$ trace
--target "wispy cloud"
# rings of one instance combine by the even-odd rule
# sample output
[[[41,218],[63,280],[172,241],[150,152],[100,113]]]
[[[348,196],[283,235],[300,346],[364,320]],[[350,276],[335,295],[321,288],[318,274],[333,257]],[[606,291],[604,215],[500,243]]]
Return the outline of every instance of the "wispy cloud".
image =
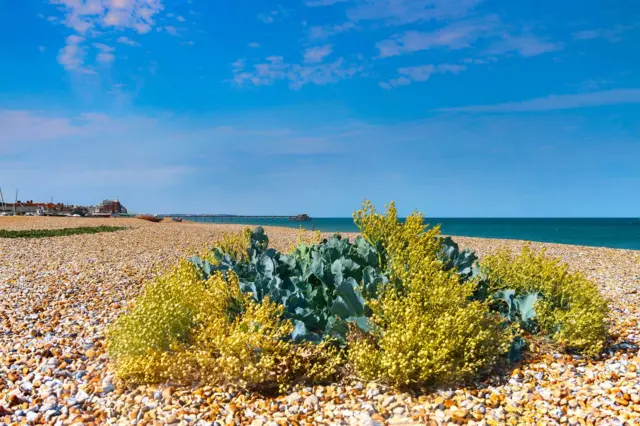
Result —
[[[284,18],[288,15],[288,11],[283,8],[280,4],[277,8],[268,12],[258,14],[257,18],[263,23],[268,24],[275,22],[277,20]]]
[[[352,8],[347,11],[347,16],[353,21],[376,20],[380,20],[389,25],[401,25],[415,22],[432,20],[453,19],[460,18],[468,15],[483,0],[369,0],[365,1],[360,1]]]
[[[388,90],[394,87],[410,85],[413,82],[424,82],[430,79],[431,75],[448,73],[457,74],[467,69],[464,65],[450,64],[440,64],[436,65],[430,64],[425,65],[400,68],[397,71],[399,76],[386,82],[379,82],[380,87]]]
[[[391,37],[376,44],[381,58],[402,55],[437,48],[452,50],[464,49],[477,47],[481,40],[484,44],[489,43],[489,47],[482,51],[482,55],[495,57],[510,53],[517,53],[524,57],[529,57],[560,50],[565,46],[561,43],[553,42],[543,37],[538,36],[527,30],[519,34],[512,34],[496,15],[488,15],[482,18],[476,18],[459,21],[429,32],[412,30],[396,34]]]
[[[622,41],[624,39],[622,35],[625,33],[640,27],[640,23],[633,25],[617,25],[612,28],[602,28],[581,30],[573,33],[572,36],[575,40],[588,40],[601,38],[613,43]]]
[[[497,17],[488,17],[483,19],[475,19],[457,22],[446,26],[431,32],[423,32],[414,30],[395,35],[391,38],[380,42],[376,45],[379,51],[380,57],[386,57],[395,56],[440,47],[451,49],[460,49],[470,47],[473,42],[482,36],[486,36],[489,31],[494,30],[498,23]]]
[[[107,196],[117,196],[132,210],[167,213],[179,206],[192,206],[193,212],[252,212],[258,202],[262,214],[305,211],[314,216],[341,216],[356,208],[364,195],[379,204],[395,198],[408,214],[412,208],[423,206],[431,216],[482,215],[520,216],[532,213],[539,216],[584,214],[584,200],[592,200],[595,215],[621,215],[638,210],[638,199],[626,196],[639,185],[634,161],[640,153],[637,137],[624,129],[564,115],[552,117],[527,114],[518,116],[437,114],[421,120],[377,121],[347,119],[341,112],[323,110],[319,104],[306,111],[296,104],[293,108],[225,115],[111,116],[97,113],[79,115],[60,112],[0,111],[0,168],[3,190],[20,188],[20,193],[34,199],[63,198],[75,203],[93,203]],[[308,174],[323,173],[327,180],[315,190],[308,192]],[[564,187],[548,193],[554,180],[565,182]],[[541,171],[545,181],[531,183],[531,176]],[[444,181],[440,178],[453,169],[460,170]],[[584,128],[566,130],[568,124],[582,124]],[[616,198],[627,201],[622,212]],[[42,176],[57,176],[43,185]],[[634,118],[628,115],[622,122],[632,124]],[[428,187],[428,196],[415,198]],[[561,161],[572,154],[576,162]],[[340,202],[326,204],[327,196]],[[433,206],[433,198],[446,201]],[[614,178],[602,182],[602,175]],[[354,185],[340,185],[349,179]],[[232,167],[240,161],[245,167]],[[202,198],[203,190],[212,196]],[[274,189],[265,194],[264,186]]]
[[[140,43],[137,42],[127,37],[123,36],[122,36],[117,39],[117,41],[118,43],[136,47],[136,46],[140,46]]]
[[[351,0],[306,0],[306,5],[310,7],[329,6],[340,3],[342,3],[350,1]]]
[[[59,63],[70,71],[90,72],[92,67],[85,65],[86,55],[86,47],[82,45],[86,40],[99,38],[104,31],[117,31],[132,30],[139,34],[149,33],[156,23],[155,17],[164,9],[162,0],[113,0],[109,1],[97,0],[48,0],[52,4],[58,6],[64,16],[61,22],[76,33],[66,38],[66,43],[58,55]],[[103,50],[95,59],[99,62],[112,62],[115,58],[112,53]],[[106,46],[106,42],[101,43]]]
[[[101,63],[110,63],[114,61],[115,57],[114,53],[115,49],[107,45],[100,43],[94,43],[94,47],[96,47],[99,51],[98,55],[96,56],[96,60]]]
[[[169,34],[173,36],[179,36],[178,28],[177,28],[174,26],[164,26],[164,30]]]
[[[333,50],[333,45],[324,45],[322,46],[317,46],[309,48],[304,52],[304,63],[318,63],[323,61],[325,57],[329,56]]]
[[[525,57],[529,57],[536,56],[541,54],[560,50],[564,47],[562,43],[555,43],[544,39],[530,33],[515,35],[506,34],[502,34],[502,39],[493,43],[486,52],[493,55],[498,55],[511,52],[516,52]]]
[[[66,38],[66,42],[64,48],[61,49],[58,55],[58,61],[67,71],[80,71],[87,72],[90,70],[83,68],[84,63],[84,59],[86,55],[86,47],[82,43],[86,40],[82,37],[77,35],[71,35]]]
[[[262,45],[260,43],[256,42],[252,42],[248,43],[248,45],[250,48],[258,48]]]
[[[81,123],[74,123],[67,117],[48,116],[25,110],[4,110],[0,109],[0,126],[3,130],[0,134],[0,146],[8,148],[12,145],[16,146],[32,141],[40,141],[53,140],[76,135],[80,135],[84,133],[84,126],[88,121],[83,119]]]
[[[307,84],[324,85],[351,78],[363,71],[363,67],[349,64],[342,57],[328,63],[316,62],[312,63],[294,64],[285,62],[282,56],[270,56],[265,58],[265,62],[258,63],[248,67],[246,59],[240,59],[232,64],[233,72],[232,82],[241,87],[247,85],[260,86],[271,85],[278,81],[287,81],[290,88],[297,90]]]
[[[321,26],[313,26],[309,28],[308,36],[310,40],[323,40],[341,33],[356,29],[358,27],[352,22],[347,22],[340,24],[327,25]]]
[[[636,104],[640,103],[640,89],[617,89],[615,90],[601,91],[577,94],[553,95],[541,98],[537,98],[528,100],[486,105],[476,105],[461,107],[445,108],[437,109],[437,111],[448,112],[477,113],[494,113],[527,112],[557,110],[613,105],[630,104]]]

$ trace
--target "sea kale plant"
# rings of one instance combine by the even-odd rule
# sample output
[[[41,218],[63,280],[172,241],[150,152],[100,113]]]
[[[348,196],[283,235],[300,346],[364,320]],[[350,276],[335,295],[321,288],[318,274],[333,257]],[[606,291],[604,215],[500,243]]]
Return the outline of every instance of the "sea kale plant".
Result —
[[[284,317],[295,325],[291,335],[293,341],[311,341],[318,342],[324,339],[333,339],[345,344],[349,323],[366,330],[368,326],[366,299],[375,297],[379,286],[387,282],[387,278],[378,267],[378,252],[360,236],[352,243],[336,234],[314,245],[299,244],[291,254],[282,254],[268,247],[268,238],[263,229],[259,227],[249,233],[246,255],[239,256],[235,253],[227,253],[216,247],[208,260],[200,257],[189,258],[205,279],[218,272],[237,275],[241,291],[250,295],[257,303],[267,298],[282,305],[284,309]]]
[[[119,377],[133,381],[158,381],[235,383],[254,388],[288,387],[299,381],[310,383],[329,379],[346,370],[362,378],[383,381],[396,386],[417,387],[461,383],[490,371],[496,364],[518,360],[531,335],[553,338],[567,349],[595,356],[603,349],[607,333],[607,306],[593,283],[556,260],[527,248],[518,257],[501,251],[480,261],[473,251],[463,250],[449,237],[442,237],[438,226],[428,227],[419,212],[399,221],[393,202],[382,215],[368,201],[353,217],[362,234],[352,241],[337,234],[322,240],[317,233],[310,239],[302,239],[288,254],[269,247],[269,240],[262,227],[225,236],[213,248],[181,262],[175,269],[147,284],[137,303],[110,328],[108,339],[109,352]]]

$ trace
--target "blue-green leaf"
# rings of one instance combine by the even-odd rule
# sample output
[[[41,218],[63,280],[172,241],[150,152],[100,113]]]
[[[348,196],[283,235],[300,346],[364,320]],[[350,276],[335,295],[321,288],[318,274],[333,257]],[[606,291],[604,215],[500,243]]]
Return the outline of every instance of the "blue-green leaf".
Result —
[[[335,314],[344,319],[351,317],[355,317],[362,316],[364,313],[365,300],[356,289],[357,287],[357,282],[352,278],[347,278],[336,290],[336,294],[337,296],[333,304],[332,311]]]

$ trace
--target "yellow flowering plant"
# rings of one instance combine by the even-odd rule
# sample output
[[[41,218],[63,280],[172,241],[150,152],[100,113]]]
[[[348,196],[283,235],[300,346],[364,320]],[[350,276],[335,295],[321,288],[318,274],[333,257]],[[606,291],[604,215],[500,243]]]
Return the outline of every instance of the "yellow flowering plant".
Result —
[[[257,304],[250,296],[241,294],[236,277],[232,274],[215,274],[204,282],[193,265],[183,260],[174,270],[147,284],[145,291],[131,311],[121,316],[110,329],[108,335],[108,352],[119,377],[130,382],[155,383],[169,380],[187,384],[194,381],[216,384],[232,383],[250,388],[264,389],[276,387],[287,388],[297,381],[315,382],[326,380],[336,373],[343,360],[339,350],[328,341],[317,344],[295,344],[288,338],[293,328],[291,322],[282,318],[283,306],[266,299]]]
[[[544,250],[537,252],[526,245],[519,254],[515,256],[504,250],[487,256],[482,262],[482,271],[487,275],[488,292],[493,293],[508,288],[513,289],[520,293],[537,292],[543,296],[535,305],[538,325],[543,333],[550,335],[567,349],[576,350],[590,356],[595,356],[602,352],[608,335],[607,328],[608,304],[599,292],[596,285],[579,272],[570,272],[568,265],[547,255]]]
[[[358,374],[368,379],[381,379],[397,386],[406,386],[455,383],[469,378],[492,365],[508,351],[512,336],[511,330],[503,325],[502,319],[490,310],[487,302],[470,300],[476,286],[475,282],[460,283],[455,272],[445,271],[437,256],[440,249],[439,227],[427,228],[420,213],[413,213],[402,223],[398,222],[395,204],[390,204],[385,215],[377,213],[369,202],[365,202],[363,208],[354,215],[364,237],[373,244],[382,248],[385,258],[380,261],[386,263],[390,276],[390,283],[376,300],[369,300],[368,304],[373,313],[370,319],[372,330],[370,334],[357,333],[349,346],[348,357]]]

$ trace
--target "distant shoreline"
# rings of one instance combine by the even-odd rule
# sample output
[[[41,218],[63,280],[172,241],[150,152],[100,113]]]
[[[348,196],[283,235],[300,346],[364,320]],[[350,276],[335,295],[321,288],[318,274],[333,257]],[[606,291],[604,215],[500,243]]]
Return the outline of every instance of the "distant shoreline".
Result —
[[[546,243],[593,247],[600,247],[633,250],[640,250],[640,219],[628,218],[437,218],[427,218],[424,223],[441,224],[442,233],[450,236],[528,241]],[[200,223],[224,225],[231,224],[250,226],[275,226],[287,228],[314,230],[325,232],[353,233],[358,231],[351,218],[315,218],[308,222],[291,222],[280,220],[257,220],[253,221],[237,220],[216,221],[209,218],[204,220],[186,216],[183,220]]]
[[[637,225],[630,219],[580,219],[588,225],[595,223],[586,221],[605,221],[604,226],[570,228],[568,235],[564,232],[566,238],[561,238],[563,233],[558,231],[552,226],[555,219],[536,219],[537,223],[547,228],[542,231],[525,227],[516,230],[511,235],[503,229],[493,230],[484,222],[479,222],[460,229],[448,222],[443,225],[441,234],[452,236],[457,240],[466,238],[510,242],[531,242],[544,245],[550,244],[592,248],[601,248],[640,251],[640,220]],[[121,222],[131,225],[141,226],[145,221],[133,218],[116,218],[24,217],[0,217],[0,229],[23,228],[31,229],[57,227],[107,225]],[[358,231],[351,218],[338,219],[341,223],[325,223],[320,219],[316,219],[312,222],[302,222],[274,221],[270,222],[256,221],[247,223],[231,222],[198,222],[185,217],[183,224],[193,224],[237,227],[256,226],[273,227],[295,231],[300,228],[310,230],[315,225],[316,230],[326,234],[338,232],[345,235],[357,235]],[[458,221],[477,221],[480,219],[454,219]],[[526,221],[529,219],[508,219],[512,222]],[[163,222],[178,224],[167,217]],[[484,219],[481,221],[500,221],[500,219]],[[569,219],[562,219],[567,223],[571,223]],[[325,219],[333,222],[337,219]]]

